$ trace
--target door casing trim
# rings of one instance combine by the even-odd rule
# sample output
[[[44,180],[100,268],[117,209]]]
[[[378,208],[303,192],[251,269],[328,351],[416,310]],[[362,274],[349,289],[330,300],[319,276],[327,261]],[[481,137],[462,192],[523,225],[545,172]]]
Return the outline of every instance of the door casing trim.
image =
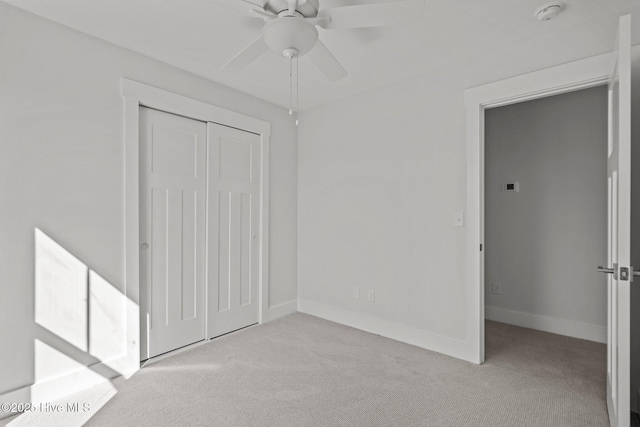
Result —
[[[467,310],[466,330],[469,344],[466,360],[481,365],[485,361],[484,300],[484,248],[480,251],[480,245],[484,243],[484,113],[487,109],[570,92],[607,84],[611,70],[612,54],[608,53],[468,89],[464,92],[466,112],[467,134],[467,240],[466,248],[467,298],[466,304]]]

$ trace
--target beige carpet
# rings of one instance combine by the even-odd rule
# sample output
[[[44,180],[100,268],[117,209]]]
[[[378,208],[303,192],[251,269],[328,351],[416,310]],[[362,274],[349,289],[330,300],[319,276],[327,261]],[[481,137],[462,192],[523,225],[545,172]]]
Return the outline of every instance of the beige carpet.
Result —
[[[605,398],[606,347],[600,344],[487,321],[486,364],[479,366],[302,314],[295,314],[227,336],[145,367],[130,379],[117,385],[118,393],[87,422],[89,426],[458,426],[608,426]]]

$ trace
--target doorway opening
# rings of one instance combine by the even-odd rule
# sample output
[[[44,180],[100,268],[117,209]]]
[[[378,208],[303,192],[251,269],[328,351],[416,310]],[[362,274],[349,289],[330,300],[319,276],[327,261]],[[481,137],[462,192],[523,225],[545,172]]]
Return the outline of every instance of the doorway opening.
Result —
[[[607,258],[607,160],[608,100],[607,87],[601,85],[589,88],[499,107],[487,109],[484,116],[484,221],[485,344],[487,361],[507,356],[522,361],[521,370],[539,370],[541,375],[562,375],[568,383],[585,387],[585,396],[597,397],[606,385],[607,279],[594,268]]]
[[[467,360],[480,364],[485,362],[485,326],[484,241],[484,154],[484,117],[487,109],[504,106],[607,84],[610,78],[612,57],[609,53],[492,83],[465,90],[465,104],[467,108],[467,272],[467,329],[469,333]]]
[[[630,178],[631,81],[632,55],[630,44],[630,14],[620,18],[616,49],[612,52],[465,90],[465,104],[467,108],[467,207],[468,211],[467,246],[467,274],[468,309],[467,325],[469,333],[468,352],[470,361],[481,363],[485,361],[484,240],[484,116],[487,109],[606,84],[609,88],[608,202],[609,217],[608,236],[608,267],[597,269],[609,273],[607,299],[608,308],[607,377],[606,392],[607,409],[612,425],[618,425],[618,415],[629,413],[629,366],[630,358],[629,329],[629,284],[628,277],[630,225]]]
[[[606,278],[594,268],[607,257],[607,86],[598,86],[591,88],[485,110],[484,224],[485,228],[485,319],[492,320],[606,344]]]

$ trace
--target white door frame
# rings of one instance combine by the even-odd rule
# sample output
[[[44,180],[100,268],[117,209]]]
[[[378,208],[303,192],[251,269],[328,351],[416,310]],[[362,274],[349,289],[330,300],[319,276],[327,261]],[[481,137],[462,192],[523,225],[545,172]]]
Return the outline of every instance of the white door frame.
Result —
[[[480,244],[484,245],[484,151],[485,147],[484,134],[484,109],[507,105],[607,84],[611,71],[612,54],[608,53],[557,66],[465,90],[465,104],[467,112],[467,246],[466,250],[467,262],[467,314],[468,360],[478,364],[484,363],[485,353],[484,320],[485,316],[484,261],[484,247],[480,251]]]
[[[125,287],[127,297],[136,304],[140,303],[139,256],[139,230],[140,224],[139,193],[139,115],[140,105],[205,122],[212,122],[254,133],[260,135],[261,153],[260,163],[261,171],[260,203],[259,264],[259,323],[263,322],[268,311],[269,291],[268,271],[269,249],[269,162],[271,125],[267,122],[194,99],[125,78],[121,78],[121,93],[124,99],[125,187]],[[140,329],[138,308],[137,313],[130,313],[126,320],[130,333],[127,340],[135,349],[129,360],[137,360],[138,368],[140,359]]]

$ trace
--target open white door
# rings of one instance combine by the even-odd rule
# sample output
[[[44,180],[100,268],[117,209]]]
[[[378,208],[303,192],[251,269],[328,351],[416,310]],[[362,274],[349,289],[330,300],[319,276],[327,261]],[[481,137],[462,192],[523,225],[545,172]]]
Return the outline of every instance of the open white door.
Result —
[[[631,16],[627,15],[620,18],[613,70],[609,84],[609,130],[608,153],[608,268],[599,267],[599,271],[611,273],[608,279],[608,317],[607,404],[611,427],[630,426],[630,283],[634,276],[630,260],[631,133]]]

